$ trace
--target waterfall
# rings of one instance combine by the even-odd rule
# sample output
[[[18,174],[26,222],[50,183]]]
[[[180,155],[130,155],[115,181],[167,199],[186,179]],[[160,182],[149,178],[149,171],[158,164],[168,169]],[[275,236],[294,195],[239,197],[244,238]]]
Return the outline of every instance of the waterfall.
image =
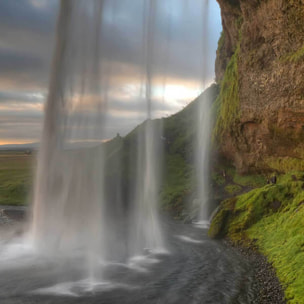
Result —
[[[140,254],[144,250],[161,251],[165,250],[164,240],[163,239],[158,216],[157,208],[159,197],[161,172],[162,164],[162,148],[161,146],[162,124],[159,120],[157,124],[151,120],[153,113],[152,108],[153,66],[154,36],[157,1],[153,0],[144,1],[143,20],[143,44],[144,42],[143,57],[144,61],[143,80],[141,84],[141,91],[144,92],[144,97],[147,107],[147,120],[144,125],[143,131],[137,135],[137,143],[136,184],[134,204],[134,211],[131,218],[130,228],[131,227],[130,241],[132,245],[131,250],[132,254]]]
[[[169,12],[170,5],[166,6],[168,16],[166,41],[158,41],[159,30],[158,17],[161,1],[151,0],[138,1],[139,10],[143,13],[136,24],[136,33],[141,32],[134,48],[135,83],[127,86],[133,90],[132,98],[146,109],[143,116],[145,121],[136,135],[137,139],[131,145],[132,157],[137,158],[129,163],[134,173],[132,182],[126,183],[122,175],[124,143],[117,145],[114,155],[108,155],[105,142],[112,110],[121,87],[114,92],[112,75],[118,68],[127,67],[119,61],[119,56],[106,44],[111,34],[108,28],[110,22],[112,31],[117,30],[115,23],[123,18],[119,13],[120,1],[94,0],[61,0],[57,30],[57,39],[45,112],[44,125],[35,184],[31,236],[34,246],[38,251],[50,256],[78,254],[84,258],[90,276],[94,276],[98,265],[109,260],[118,259],[126,260],[135,255],[140,255],[146,252],[157,252],[166,250],[158,210],[162,170],[163,141],[161,120],[152,120],[158,116],[154,102],[166,102],[166,83],[174,50],[170,41],[178,14]],[[198,197],[201,204],[199,219],[204,220],[207,213],[204,207],[208,196],[208,157],[210,130],[210,109],[208,101],[203,100],[199,106],[197,119],[196,162],[198,186]],[[111,170],[117,172],[115,180],[110,182],[107,174]],[[202,65],[205,72],[207,59],[205,53]],[[203,71],[204,87],[206,83],[206,76]],[[204,34],[207,27],[204,20]],[[208,13],[205,7],[204,16]],[[183,12],[180,18],[184,18]]]
[[[110,105],[110,76],[111,66],[103,54],[104,49],[103,12],[107,1],[97,0],[63,0],[61,4],[57,32],[57,40],[48,98],[45,110],[45,117],[41,148],[38,160],[38,167],[35,186],[31,235],[36,249],[51,255],[58,253],[67,255],[78,252],[84,256],[91,270],[100,262],[114,257],[116,251],[128,251],[120,245],[129,234],[129,241],[126,247],[130,248],[129,255],[142,253],[144,249],[154,250],[163,248],[164,244],[158,216],[159,167],[156,163],[156,157],[160,162],[162,150],[159,145],[161,138],[161,130],[150,121],[152,114],[152,58],[151,54],[154,28],[155,1],[144,1],[142,54],[140,66],[142,66],[140,95],[144,92],[144,96],[140,96],[146,104],[147,121],[143,132],[138,135],[135,183],[131,184],[129,191],[134,193],[131,211],[125,214],[121,211],[124,204],[119,182],[117,181],[112,191],[117,191],[116,206],[108,199],[114,195],[107,195],[106,165],[107,161],[102,141],[105,137],[105,128],[107,124],[107,110]],[[129,232],[122,232],[125,222],[129,222]],[[83,147],[76,149],[78,142],[88,143]],[[100,143],[91,147],[90,142]],[[148,16],[147,22],[144,16]],[[129,219],[123,219],[126,215]]]
[[[196,177],[197,185],[198,215],[198,223],[204,227],[208,225],[208,221],[210,213],[209,199],[210,193],[210,180],[209,176],[210,158],[212,115],[210,99],[207,93],[201,95],[198,105],[198,109],[196,115],[196,124],[195,157]],[[207,79],[208,63],[209,54],[208,53],[208,32],[209,0],[204,0],[202,3],[202,37],[203,35],[202,43],[202,55],[201,60],[202,72],[201,76],[202,88],[206,86]]]
[[[73,145],[79,141],[93,139],[100,142],[103,137],[105,100],[101,98],[89,99],[90,94],[99,92],[99,69],[95,62],[98,58],[100,49],[95,37],[100,36],[101,26],[100,18],[103,7],[103,1],[82,1],[64,0],[61,4],[57,32],[57,43],[54,57],[48,97],[45,112],[44,126],[34,192],[33,215],[31,235],[35,247],[42,253],[50,256],[63,255],[70,256],[80,252],[85,261],[90,276],[95,270],[97,265],[105,256],[106,247],[104,234],[106,221],[104,210],[105,203],[104,192],[104,160],[102,148],[72,149]]]

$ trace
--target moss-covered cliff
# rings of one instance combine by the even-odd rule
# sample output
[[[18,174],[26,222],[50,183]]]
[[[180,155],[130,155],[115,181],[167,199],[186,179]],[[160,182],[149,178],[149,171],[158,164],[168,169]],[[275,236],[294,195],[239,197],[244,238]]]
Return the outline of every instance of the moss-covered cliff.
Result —
[[[220,149],[224,156],[232,161],[239,171],[275,169],[281,171],[287,171],[293,169],[300,170],[304,169],[304,22],[304,0],[217,0],[221,8],[223,31],[218,47],[216,65],[216,79],[221,85],[221,93],[218,102],[218,117],[215,134],[220,144]]]

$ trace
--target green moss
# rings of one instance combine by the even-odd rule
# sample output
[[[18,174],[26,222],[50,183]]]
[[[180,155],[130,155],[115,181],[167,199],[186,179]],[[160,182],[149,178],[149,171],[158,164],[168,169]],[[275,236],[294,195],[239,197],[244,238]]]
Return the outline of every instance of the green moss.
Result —
[[[210,236],[215,237],[227,235],[233,240],[238,241],[255,240],[260,251],[265,254],[276,270],[279,279],[285,289],[285,294],[289,304],[303,303],[304,295],[304,225],[304,172],[292,172],[278,178],[278,183],[274,185],[268,185],[251,191],[236,198],[234,206],[228,206],[226,201],[222,203],[210,226],[213,230],[208,232]]]
[[[281,172],[300,171],[304,171],[304,159],[288,157],[270,157],[265,159],[265,162],[269,168]]]
[[[239,44],[234,54],[231,58],[228,64],[221,84],[221,88],[220,93],[216,101],[214,107],[217,115],[213,136],[220,140],[224,134],[224,132],[231,128],[238,119],[240,115],[239,110],[239,87],[238,80],[239,82],[238,71],[238,57],[240,49]]]
[[[225,191],[230,194],[235,195],[241,191],[242,189],[242,187],[238,185],[232,184],[230,184],[225,187]]]

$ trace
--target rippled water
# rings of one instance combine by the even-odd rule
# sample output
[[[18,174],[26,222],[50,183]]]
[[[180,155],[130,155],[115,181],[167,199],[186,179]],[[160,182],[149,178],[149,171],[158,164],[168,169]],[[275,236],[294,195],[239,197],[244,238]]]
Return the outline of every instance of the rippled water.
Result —
[[[60,252],[54,257],[43,256],[39,255],[20,238],[5,244],[2,240],[0,255],[0,304],[55,303],[81,303],[85,304],[96,303],[131,303],[182,303],[255,303],[256,295],[253,279],[253,271],[240,256],[220,243],[212,241],[207,238],[205,229],[166,220],[165,225],[167,232],[166,236],[169,246],[169,252],[150,252],[146,250],[141,256],[137,256],[125,261],[100,261],[100,265],[96,269],[96,274],[94,281],[88,279],[89,275],[84,275],[84,265],[76,251],[74,256],[62,256]]]

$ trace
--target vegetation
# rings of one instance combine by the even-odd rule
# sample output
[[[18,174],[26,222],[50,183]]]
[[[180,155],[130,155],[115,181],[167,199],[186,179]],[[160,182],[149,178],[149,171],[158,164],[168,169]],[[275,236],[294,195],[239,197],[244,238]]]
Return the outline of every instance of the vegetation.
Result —
[[[227,193],[235,195],[240,192],[241,192],[242,188],[241,186],[233,184],[230,184],[225,187],[226,192],[229,192]]]
[[[193,144],[195,136],[195,123],[193,118],[197,110],[197,106],[199,102],[203,102],[204,98],[198,98],[180,112],[167,118],[159,119],[153,121],[159,128],[163,127],[163,133],[164,157],[163,162],[164,176],[160,195],[162,208],[168,211],[178,218],[182,218],[187,202],[192,201],[195,191],[193,177],[193,168],[192,161],[194,157],[193,153],[194,149]],[[8,152],[0,154],[0,204],[20,205],[26,204],[29,191],[31,187],[32,175],[31,165],[33,157],[22,152]],[[103,146],[107,157],[106,165],[107,183],[107,188],[111,189],[116,182],[118,177],[125,189],[134,183],[135,177],[136,160],[132,155],[137,152],[133,149],[145,123],[143,123],[130,132],[127,136],[123,137],[118,136],[110,141],[106,142]],[[215,100],[218,93],[218,85],[213,85],[204,92],[211,100]]]
[[[299,158],[285,157],[268,157],[265,161],[266,164],[272,169],[277,171],[286,173],[292,171],[304,171],[304,160]]]
[[[168,211],[176,217],[178,218],[182,216],[184,210],[187,202],[187,198],[189,197],[193,190],[192,176],[192,172],[189,167],[181,156],[177,155],[167,155],[165,161],[165,172],[164,181],[162,189],[161,196],[162,209]]]
[[[235,183],[244,187],[248,187],[253,188],[261,187],[266,184],[267,180],[265,176],[260,174],[242,175],[239,174],[235,171],[233,178],[234,183]]]
[[[32,163],[33,159],[32,155],[27,154],[24,152],[1,151],[0,154],[0,205],[22,205],[27,203],[28,194],[31,188],[32,178],[33,177],[32,170]]]
[[[226,163],[225,160],[219,161],[213,167],[211,177],[213,189],[213,193],[214,198],[222,200],[226,198],[250,191],[250,190],[266,185],[267,181],[267,176],[260,174],[254,174],[240,175],[231,165]]]
[[[304,238],[303,234],[304,224],[304,176],[303,172],[294,172],[279,177],[277,184],[266,185],[234,198],[229,199],[222,202],[219,210],[213,220],[209,232],[210,237],[220,237],[227,236],[235,242],[250,243],[254,242],[258,247],[260,251],[266,255],[277,271],[278,276],[285,289],[285,293],[286,297],[290,303],[301,303],[304,298],[304,271],[303,267],[304,259]]]
[[[204,98],[199,97],[180,112],[167,118],[163,119],[163,132],[165,140],[164,178],[161,193],[161,200],[162,208],[168,211],[177,218],[183,218],[185,215],[185,211],[186,205],[194,199],[195,193],[193,167],[192,161],[194,156],[195,122],[193,118],[197,110],[198,103],[203,102]],[[212,100],[215,100],[218,93],[218,86],[213,85],[203,93],[203,94]]]
[[[221,85],[220,93],[215,103],[215,110],[217,117],[213,135],[220,140],[224,134],[225,131],[229,130],[233,126],[235,122],[239,117],[239,89],[238,85],[239,80],[238,73],[238,57],[240,49],[240,45],[238,45],[237,49],[231,58],[227,66]]]

